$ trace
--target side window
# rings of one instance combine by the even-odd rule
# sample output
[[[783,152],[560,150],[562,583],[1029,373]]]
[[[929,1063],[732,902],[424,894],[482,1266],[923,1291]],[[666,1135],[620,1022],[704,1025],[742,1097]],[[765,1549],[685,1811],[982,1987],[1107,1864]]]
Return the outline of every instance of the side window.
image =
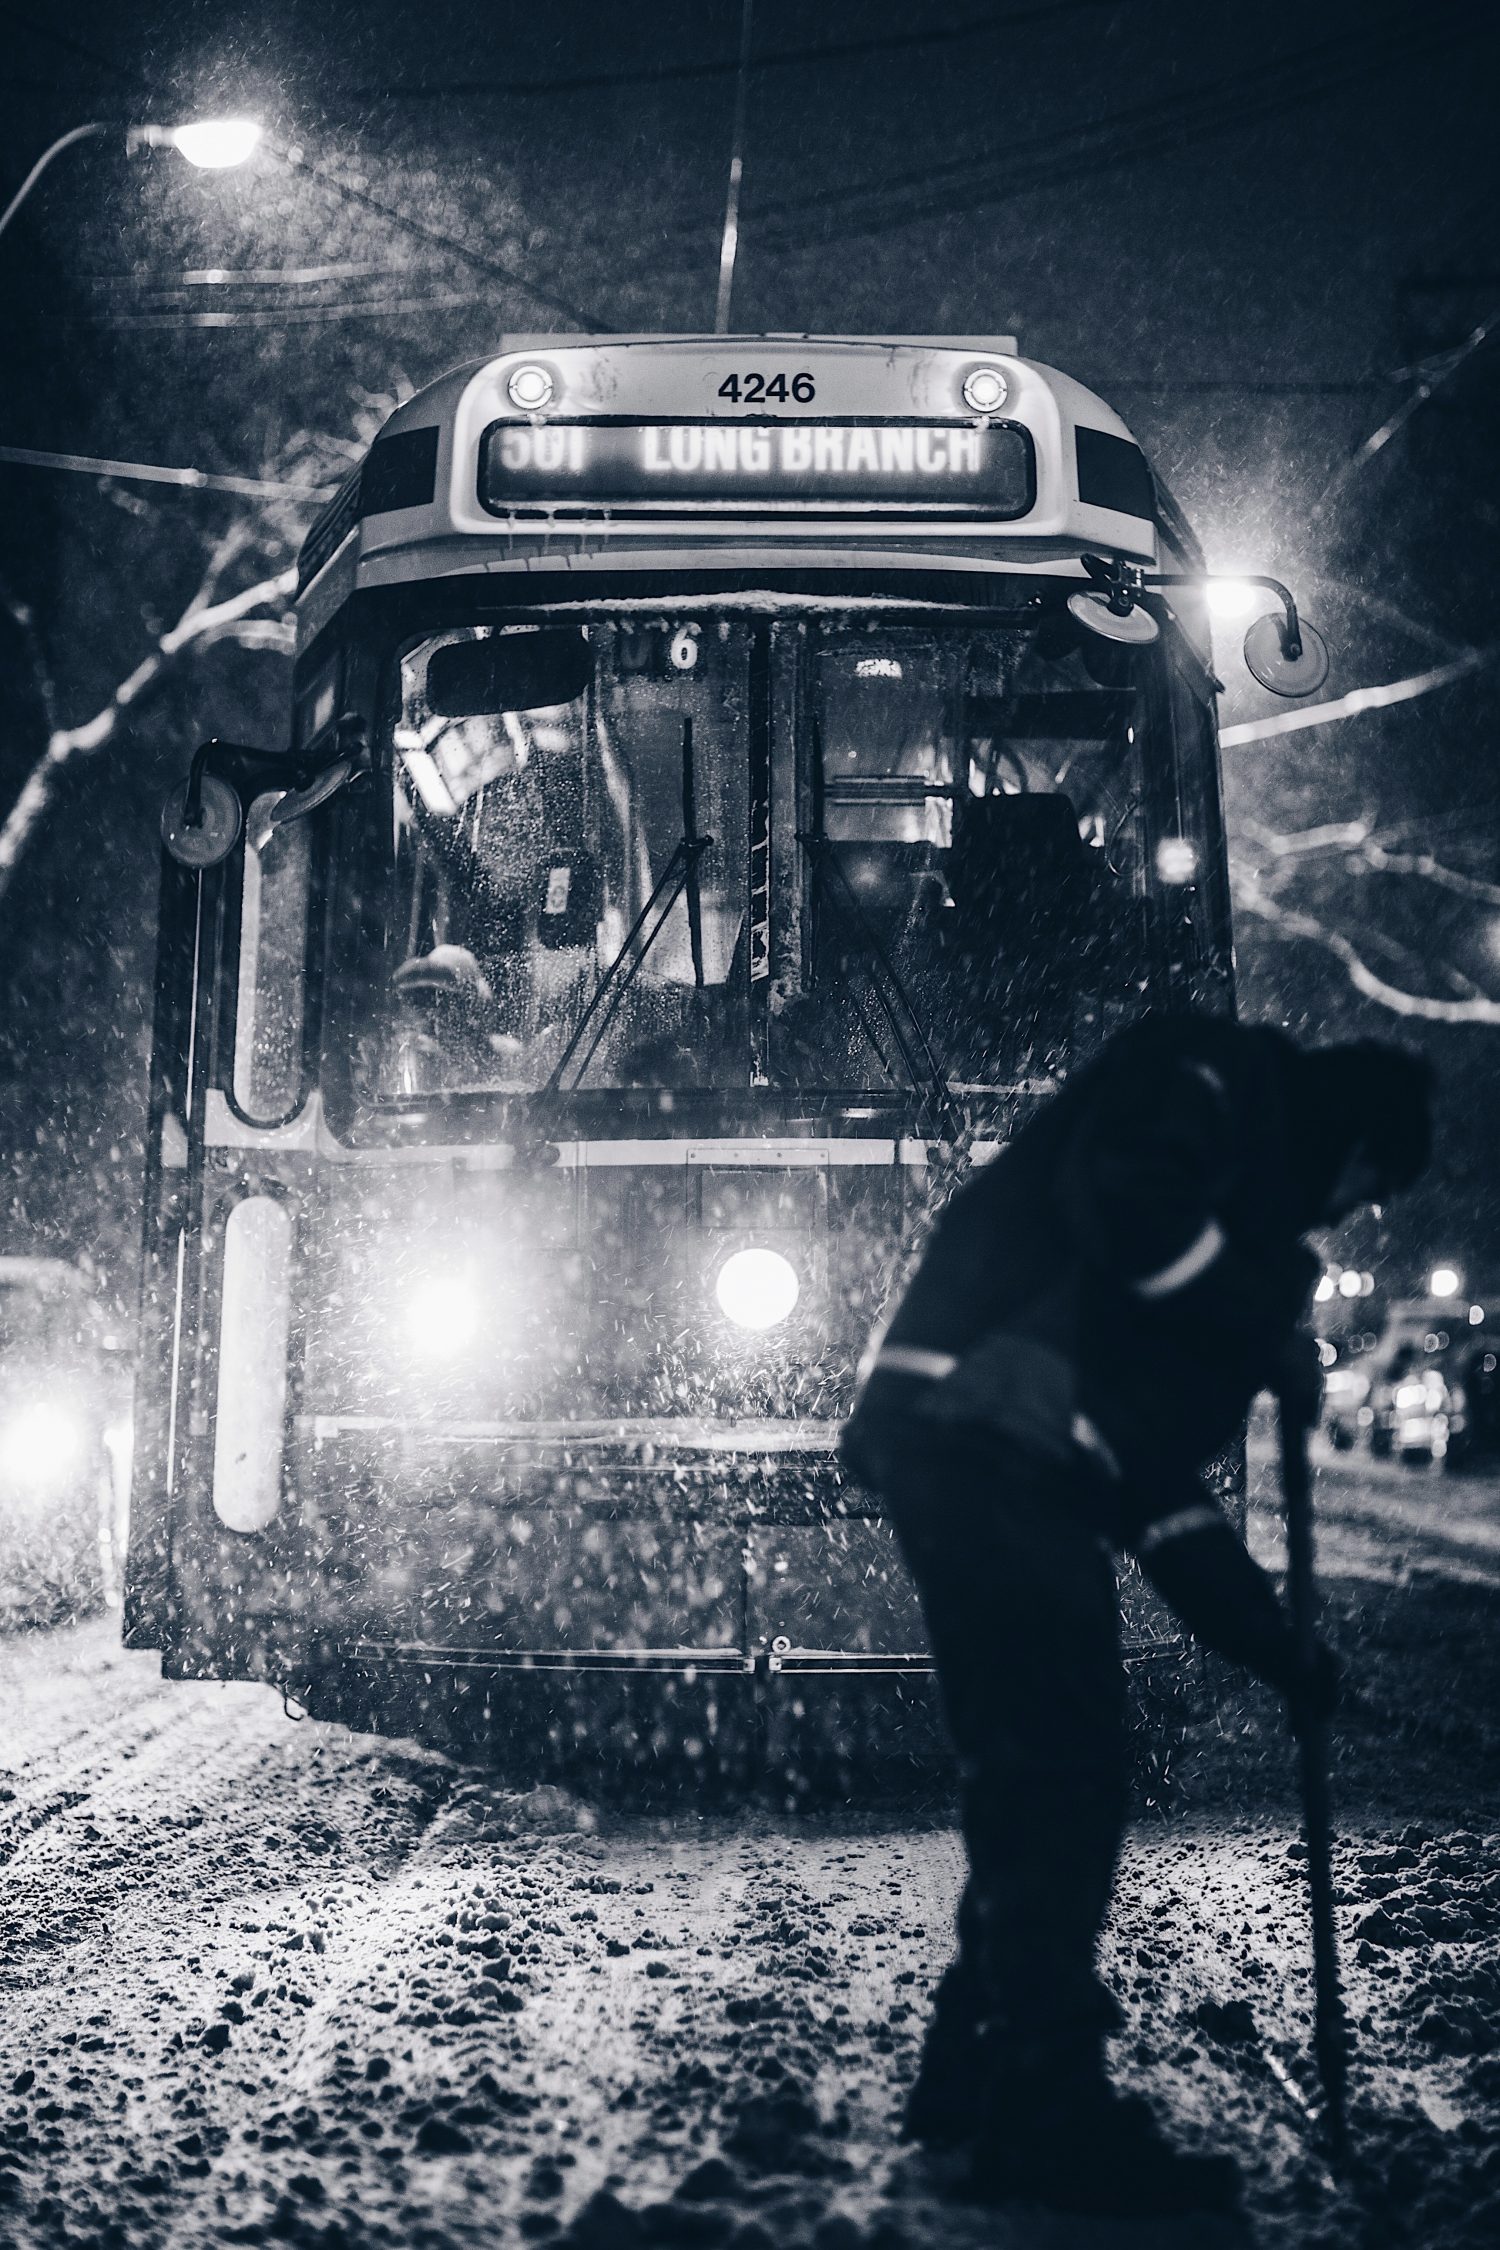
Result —
[[[238,988],[232,1087],[235,1105],[250,1120],[270,1125],[297,1108],[302,1089],[306,985],[307,926],[310,888],[310,833],[307,821],[294,821],[265,833],[266,817],[282,792],[267,792],[249,806],[242,892]]]

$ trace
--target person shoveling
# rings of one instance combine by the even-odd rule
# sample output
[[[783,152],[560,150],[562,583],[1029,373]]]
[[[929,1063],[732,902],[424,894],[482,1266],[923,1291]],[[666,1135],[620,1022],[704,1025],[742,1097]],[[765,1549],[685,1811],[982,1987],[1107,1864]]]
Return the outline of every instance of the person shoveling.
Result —
[[[1185,1016],[1150,1020],[1121,1033],[952,1197],[888,1326],[873,1340],[843,1447],[850,1471],[881,1498],[919,1591],[958,1765],[968,1867],[954,1959],[941,1980],[903,2130],[928,2146],[968,2146],[972,2193],[1100,2213],[1167,2213],[1231,2208],[1239,2178],[1229,2157],[1179,2154],[1160,2135],[1147,2105],[1111,2085],[1103,2053],[1120,2013],[1096,1974],[1095,1945],[1108,1905],[1126,1805],[1125,1707],[1113,1549],[1129,1550],[1192,1634],[1282,1692],[1296,1729],[1320,1726],[1333,1706],[1337,1666],[1323,1645],[1300,1643],[1276,1593],[1202,1483],[1204,1467],[1234,1443],[1254,1395],[1272,1388],[1296,1425],[1317,1385],[1316,1355],[1299,1325],[1321,1266],[1303,1236],[1412,1183],[1430,1152],[1431,1076],[1421,1058],[1373,1041],[1306,1051],[1277,1031]]]

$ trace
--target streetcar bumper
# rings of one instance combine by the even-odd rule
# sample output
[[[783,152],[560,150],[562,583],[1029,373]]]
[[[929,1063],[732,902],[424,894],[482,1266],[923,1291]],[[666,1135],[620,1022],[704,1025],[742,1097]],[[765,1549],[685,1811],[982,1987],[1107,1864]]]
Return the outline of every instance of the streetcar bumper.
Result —
[[[395,1658],[474,1670],[714,1675],[795,1673],[896,1676],[929,1670],[920,1612],[891,1531],[868,1498],[841,1476],[835,1422],[647,1420],[539,1425],[479,1424],[438,1429],[368,1417],[310,1419],[304,1434],[304,1484],[345,1651],[361,1659]]]

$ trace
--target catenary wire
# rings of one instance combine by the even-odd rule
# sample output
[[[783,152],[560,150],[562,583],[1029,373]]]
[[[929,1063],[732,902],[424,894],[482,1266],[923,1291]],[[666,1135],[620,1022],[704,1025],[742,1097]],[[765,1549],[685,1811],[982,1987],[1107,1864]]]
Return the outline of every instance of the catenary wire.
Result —
[[[1343,68],[1301,69],[1305,56],[1284,56],[1277,80],[1293,79],[1257,102],[1246,102],[1236,80],[1224,80],[1179,102],[1155,122],[1130,109],[1057,139],[1058,156],[1046,158],[1049,141],[1033,143],[1030,162],[1016,144],[968,159],[950,181],[922,197],[913,190],[902,203],[877,181],[860,191],[870,198],[870,208],[844,212],[815,232],[783,225],[761,228],[766,209],[750,206],[744,217],[752,252],[794,254],[820,250],[831,242],[890,233],[927,219],[965,214],[1043,188],[1063,186],[1168,156],[1226,133],[1265,123],[1297,109],[1348,91],[1402,61],[1427,61],[1455,46],[1500,30],[1500,18],[1480,21],[1461,9],[1444,11],[1447,29],[1430,28],[1420,41],[1393,38],[1375,46],[1365,43]],[[947,182],[951,169],[945,165],[932,171],[933,182]],[[1064,154],[1068,141],[1104,143]],[[801,207],[811,215],[825,206],[810,199]]]

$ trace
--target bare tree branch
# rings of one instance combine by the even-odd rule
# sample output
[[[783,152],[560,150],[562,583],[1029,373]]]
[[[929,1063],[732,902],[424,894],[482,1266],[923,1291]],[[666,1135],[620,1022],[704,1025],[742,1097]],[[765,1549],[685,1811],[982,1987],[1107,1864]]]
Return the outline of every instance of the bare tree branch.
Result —
[[[1342,962],[1353,986],[1369,999],[1402,1017],[1453,1024],[1500,1025],[1500,1001],[1481,995],[1452,1001],[1415,994],[1393,985],[1376,973],[1347,936],[1326,926],[1314,916],[1289,907],[1267,894],[1253,870],[1233,869],[1233,887],[1236,907],[1261,919],[1283,935],[1318,944]]]
[[[1494,659],[1494,649],[1479,649],[1462,654],[1451,661],[1397,681],[1352,690],[1342,696],[1259,719],[1227,726],[1219,732],[1222,747],[1237,747],[1343,721],[1366,712],[1409,701],[1446,686],[1487,666]]]
[[[1371,839],[1361,847],[1362,855],[1371,866],[1383,872],[1417,875],[1456,894],[1500,907],[1500,885],[1471,876],[1441,864],[1429,852],[1407,853],[1390,851]]]
[[[1375,871],[1416,876],[1461,896],[1500,907],[1500,885],[1446,866],[1429,851],[1395,851],[1380,843],[1365,820],[1326,824],[1301,831],[1279,833],[1248,817],[1238,824],[1239,833],[1280,860],[1334,849],[1356,855]]]
[[[173,626],[158,636],[154,646],[89,721],[68,729],[50,723],[47,743],[0,828],[0,899],[4,895],[27,843],[48,807],[61,770],[75,755],[95,753],[114,737],[124,719],[187,648],[252,631],[248,646],[286,648],[282,620],[253,620],[252,611],[286,600],[295,589],[295,569],[287,569],[216,601],[223,575],[254,541],[254,526],[240,520],[213,545],[198,587]],[[273,643],[251,629],[273,625],[278,636]],[[43,672],[38,672],[38,686],[47,701]],[[33,642],[34,669],[39,654]]]
[[[1363,847],[1370,834],[1369,823],[1363,820],[1325,824],[1307,830],[1281,833],[1272,830],[1251,818],[1244,818],[1237,825],[1240,833],[1279,859],[1311,854],[1327,850],[1357,850]]]

